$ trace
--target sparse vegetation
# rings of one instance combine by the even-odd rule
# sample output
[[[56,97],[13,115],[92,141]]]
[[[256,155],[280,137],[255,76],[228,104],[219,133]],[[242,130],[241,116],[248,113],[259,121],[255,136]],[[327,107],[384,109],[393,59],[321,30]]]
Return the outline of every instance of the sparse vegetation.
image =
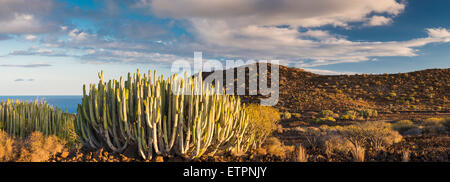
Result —
[[[54,135],[46,136],[39,132],[34,132],[25,138],[16,138],[9,136],[5,131],[0,131],[0,162],[41,162],[48,161],[50,157],[58,153],[66,151],[65,142]]]

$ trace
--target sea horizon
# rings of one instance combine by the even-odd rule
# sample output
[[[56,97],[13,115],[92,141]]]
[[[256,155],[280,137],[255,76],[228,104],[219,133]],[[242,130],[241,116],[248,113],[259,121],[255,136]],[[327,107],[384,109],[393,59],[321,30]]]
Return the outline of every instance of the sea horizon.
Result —
[[[78,104],[81,104],[82,95],[0,95],[0,102],[3,101],[10,99],[14,100],[27,101],[42,100],[55,107],[69,113],[76,114]]]

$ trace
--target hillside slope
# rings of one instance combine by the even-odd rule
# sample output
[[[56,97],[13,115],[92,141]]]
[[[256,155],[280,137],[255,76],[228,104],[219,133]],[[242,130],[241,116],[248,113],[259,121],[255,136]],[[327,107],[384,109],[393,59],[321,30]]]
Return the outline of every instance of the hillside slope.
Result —
[[[449,100],[450,94],[450,68],[444,69],[432,69],[412,72],[408,73],[390,74],[335,75],[320,75],[308,72],[301,69],[282,66],[280,64],[280,96],[279,101],[276,107],[283,111],[295,112],[318,111],[328,109],[335,111],[357,110],[369,108],[387,112],[394,111],[429,111],[446,112],[450,110],[450,104]],[[264,97],[260,95],[254,96],[241,96],[246,103],[259,103],[259,99]],[[206,72],[202,74],[206,78],[210,73]],[[248,81],[248,69],[246,79]]]

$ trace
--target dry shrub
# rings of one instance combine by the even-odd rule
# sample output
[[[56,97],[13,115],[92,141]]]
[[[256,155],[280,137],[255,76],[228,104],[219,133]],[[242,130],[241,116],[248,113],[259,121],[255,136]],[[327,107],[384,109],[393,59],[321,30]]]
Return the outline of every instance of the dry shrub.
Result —
[[[25,162],[40,162],[47,161],[51,156],[61,152],[65,151],[65,142],[60,140],[55,135],[49,136],[45,136],[39,132],[33,132],[28,138],[24,139],[18,139],[10,137],[6,132],[0,130],[0,162],[10,161]]]
[[[342,127],[338,129],[339,134],[348,141],[354,146],[360,146],[365,144],[366,142],[366,134],[364,133],[364,129],[359,126],[355,125],[351,125],[343,127]]]
[[[325,148],[325,151],[327,155],[336,154],[336,153],[347,154],[350,152],[353,146],[351,142],[343,137],[343,136],[335,134],[331,134],[333,135],[329,135],[324,144]]]
[[[448,125],[449,119],[447,118],[428,118],[420,122],[425,126],[424,131],[425,133],[432,134],[440,134],[445,133],[446,129]]]
[[[426,126],[434,126],[439,125],[445,122],[446,119],[444,118],[429,118],[422,120],[422,122],[421,123]]]
[[[285,146],[282,142],[281,144],[280,140],[274,137],[268,137],[266,141],[262,146],[268,154],[276,156],[281,158],[282,159],[286,159],[286,158],[288,154],[293,152],[294,150],[294,146]]]
[[[304,136],[306,140],[305,147],[309,148],[310,149],[314,149],[321,148],[323,145],[324,136],[326,135],[324,131],[323,133],[319,128],[309,127],[308,127],[304,133]],[[324,128],[323,126],[322,128]]]
[[[392,127],[396,130],[402,133],[414,128],[418,128],[417,127],[412,121],[408,120],[401,120],[399,121],[398,121],[392,124]]]
[[[279,120],[280,122],[280,114],[278,110],[272,107],[268,106],[263,106],[254,104],[250,104],[245,108],[246,112],[250,119],[251,124],[250,122],[251,131],[255,133],[255,140],[257,143],[257,147],[260,147],[268,135],[269,136],[273,131],[277,130],[277,124]]]
[[[7,133],[1,130],[0,131],[0,162],[4,162],[11,161],[15,158],[14,153],[15,155],[14,148],[15,142],[13,138],[9,137]]]
[[[342,135],[355,146],[365,146],[368,148],[373,148],[378,150],[391,145],[399,142],[402,140],[402,136],[396,131],[392,129],[391,124],[379,121],[374,122],[370,122],[360,123],[355,125],[351,125],[343,127],[338,131]]]
[[[34,132],[26,139],[21,148],[19,157],[17,161],[26,162],[40,162],[48,160],[51,156],[57,153],[63,152],[65,149],[65,142],[60,140],[54,135],[50,136],[45,136],[39,132]]]
[[[445,127],[441,124],[437,125],[435,125],[425,126],[425,128],[423,130],[425,134],[433,135],[437,135],[444,134],[446,131],[446,127]]]
[[[256,153],[259,155],[267,155],[267,150],[263,148],[259,147],[261,148],[257,148]]]

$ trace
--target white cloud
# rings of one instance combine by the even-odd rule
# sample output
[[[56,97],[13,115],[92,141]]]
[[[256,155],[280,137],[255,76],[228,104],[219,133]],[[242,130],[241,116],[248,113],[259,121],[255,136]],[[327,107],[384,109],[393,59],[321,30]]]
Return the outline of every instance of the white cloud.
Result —
[[[63,31],[65,31],[69,28],[66,26],[60,26],[60,30]]]
[[[73,30],[68,33],[68,35],[72,38],[69,40],[74,41],[81,41],[85,40],[89,38],[95,37],[96,35],[89,34],[85,32],[83,32],[77,29],[73,29]]]
[[[370,18],[370,21],[365,25],[372,26],[377,26],[386,25],[392,23],[393,20],[390,18],[383,16],[374,16]]]
[[[330,34],[329,32],[318,30],[309,30],[305,32],[300,32],[292,28],[286,28],[251,26],[235,29],[231,28],[220,22],[197,21],[194,24],[198,33],[199,37],[205,43],[204,48],[205,52],[212,52],[217,54],[217,56],[242,56],[254,59],[285,59],[294,62],[301,60],[313,60],[303,64],[302,67],[307,67],[348,62],[353,62],[368,61],[372,57],[399,56],[417,56],[418,52],[417,48],[431,43],[448,42],[450,37],[447,29],[440,28],[434,29],[427,29],[428,36],[424,38],[419,38],[406,41],[375,42],[361,41],[351,41],[342,36]]]
[[[316,27],[326,25],[345,26],[351,22],[362,22],[367,21],[367,17],[374,13],[395,16],[404,11],[405,4],[392,0],[313,0],[282,0],[278,1],[268,0],[249,0],[245,1],[237,0],[174,0],[170,1],[164,0],[152,0],[151,3],[140,3],[144,6],[150,6],[153,12],[160,16],[164,16],[187,19],[205,19],[209,21],[221,20],[236,26],[245,26],[251,24],[260,26],[269,25],[286,25],[308,27]]]
[[[443,39],[444,42],[450,42],[450,33],[447,29],[443,28],[436,28],[434,29],[430,28],[428,29],[427,30],[427,31],[430,37],[439,39]]]
[[[346,28],[351,28],[348,23],[359,23],[363,26],[379,26],[393,23],[393,18],[404,11],[405,7],[404,1],[388,0],[318,0],[314,1],[304,0],[283,0],[279,1],[263,0],[250,0],[246,1],[232,0],[175,0],[170,2],[163,0],[153,0],[142,5],[149,6],[156,15],[164,17],[169,17],[188,20],[192,24],[192,28],[200,42],[194,46],[197,50],[203,50],[217,56],[239,57],[253,59],[281,59],[296,62],[302,61],[302,67],[312,67],[322,65],[352,62],[368,61],[376,57],[395,56],[418,56],[417,48],[431,43],[448,42],[447,29],[427,29],[428,36],[424,38],[418,38],[405,41],[372,42],[366,41],[350,41],[346,37],[334,34],[317,28],[326,25],[340,26]],[[305,31],[299,31],[300,27]]]
[[[25,39],[26,40],[32,41],[37,39],[37,36],[33,35],[27,35],[24,37]]]

